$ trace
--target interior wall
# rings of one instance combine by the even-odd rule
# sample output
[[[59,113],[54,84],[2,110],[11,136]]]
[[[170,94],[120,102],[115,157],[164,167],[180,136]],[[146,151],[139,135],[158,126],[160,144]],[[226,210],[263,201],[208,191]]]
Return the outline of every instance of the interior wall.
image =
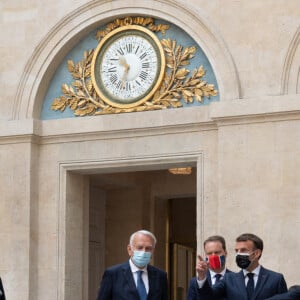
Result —
[[[111,191],[108,193],[106,210],[107,208],[106,229],[106,257],[105,255],[106,266],[108,266],[123,262],[128,259],[127,247],[130,235],[139,229],[144,227],[142,217],[143,207],[142,209],[143,193],[143,187],[137,187],[133,189]]]
[[[196,218],[197,220],[196,211],[196,197],[190,198],[169,199],[170,211],[170,238],[169,236],[170,243],[177,243],[184,246],[192,248],[196,251]]]
[[[105,208],[105,213],[101,216],[105,218],[105,267],[115,264],[120,263],[128,259],[127,248],[130,235],[134,232],[140,229],[146,229],[154,232],[158,239],[158,242],[153,261],[158,266],[164,269],[166,265],[165,256],[165,249],[167,241],[166,230],[166,225],[168,214],[168,197],[176,197],[181,198],[187,195],[195,195],[196,191],[196,184],[195,177],[196,170],[194,169],[192,175],[187,176],[179,175],[171,175],[167,170],[109,174],[103,175],[95,175],[91,176],[91,183],[93,190],[101,188],[101,192],[105,191],[105,203],[103,209]],[[93,199],[94,202],[100,199]],[[180,189],[177,188],[180,183]],[[103,228],[100,233],[103,234]]]

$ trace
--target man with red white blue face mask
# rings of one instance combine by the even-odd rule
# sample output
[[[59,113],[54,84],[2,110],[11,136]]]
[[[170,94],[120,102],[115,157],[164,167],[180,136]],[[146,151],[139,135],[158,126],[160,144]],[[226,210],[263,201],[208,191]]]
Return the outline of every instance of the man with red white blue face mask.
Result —
[[[216,235],[210,237],[205,240],[203,245],[205,253],[205,258],[208,266],[208,270],[206,274],[206,278],[209,284],[212,286],[216,285],[219,281],[223,279],[226,273],[232,272],[226,268],[226,259],[227,255],[226,244],[225,240],[222,236]],[[198,299],[197,294],[198,279],[196,275],[191,281],[188,292],[187,300],[193,300]],[[224,298],[218,298],[221,299],[226,299]]]
[[[206,276],[209,265],[199,254],[196,270],[197,269],[198,286],[197,290],[198,294],[196,299],[206,300],[219,299],[220,297],[224,297],[229,300],[264,300],[277,294],[284,293],[288,290],[286,284],[283,274],[279,273],[267,269],[260,265],[259,260],[261,258],[263,250],[263,240],[257,236],[251,233],[245,233],[238,236],[236,239],[235,249],[236,253],[236,263],[241,270],[237,273],[232,272],[227,274],[224,278],[215,285],[211,287],[208,282]]]
[[[131,235],[127,249],[129,260],[123,263],[110,267],[104,272],[98,294],[97,300],[168,300],[168,285],[166,272],[155,267],[149,264],[155,248],[156,242],[155,236],[150,232],[146,230],[139,230]]]

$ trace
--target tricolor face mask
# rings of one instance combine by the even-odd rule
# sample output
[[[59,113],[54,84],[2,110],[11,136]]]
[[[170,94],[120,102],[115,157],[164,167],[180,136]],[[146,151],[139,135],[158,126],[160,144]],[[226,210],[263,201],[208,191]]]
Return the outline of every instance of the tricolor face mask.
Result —
[[[226,259],[225,255],[216,255],[212,254],[214,255],[209,255],[206,259],[206,260],[209,264],[209,268],[214,271],[222,269],[225,265]]]
[[[139,251],[135,250],[133,253],[133,256],[131,258],[134,264],[138,267],[142,268],[144,267],[150,262],[152,253],[151,252]]]

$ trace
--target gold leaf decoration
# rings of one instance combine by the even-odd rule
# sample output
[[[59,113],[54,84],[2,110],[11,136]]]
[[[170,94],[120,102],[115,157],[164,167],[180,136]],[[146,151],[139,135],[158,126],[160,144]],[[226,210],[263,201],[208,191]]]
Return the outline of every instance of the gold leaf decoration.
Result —
[[[188,78],[186,77],[190,71],[181,67],[189,64],[189,60],[194,57],[196,50],[195,46],[184,48],[180,45],[176,45],[176,40],[171,41],[170,39],[163,39],[161,42],[164,48],[164,50],[167,56],[168,68],[170,69],[170,73],[165,76],[164,82],[161,86],[158,96],[153,99],[153,103],[159,104],[163,102],[166,107],[170,106],[175,107],[173,102],[169,100],[168,96],[171,95],[175,96],[176,103],[176,107],[181,107],[182,105],[180,101],[181,96],[186,103],[191,103],[195,100],[198,102],[203,102],[203,98],[204,96],[208,98],[217,95],[217,90],[215,90],[213,84],[208,84],[201,79],[205,74],[205,70],[203,66],[201,66],[197,69],[193,71],[192,76]]]
[[[97,94],[91,80],[91,64],[94,52],[94,49],[84,51],[82,60],[76,63],[71,60],[67,61],[67,68],[74,80],[70,85],[62,84],[61,89],[63,95],[53,100],[51,106],[51,110],[63,112],[68,106],[73,111],[75,116],[114,114],[128,112],[135,112],[166,109],[170,107],[175,108],[182,107],[181,99],[188,104],[195,102],[204,102],[204,97],[209,98],[217,95],[218,91],[215,89],[213,84],[209,84],[202,79],[206,72],[203,66],[191,71],[186,68],[197,51],[195,46],[185,48],[181,45],[177,44],[176,40],[162,39],[161,43],[163,47],[166,58],[166,71],[161,85],[152,98],[139,106],[128,108],[119,108],[111,106],[104,102]],[[169,29],[169,25],[160,24],[156,26],[152,18],[136,17],[128,17],[123,19],[117,19],[113,22],[108,24],[104,30],[99,30],[96,35],[98,42],[110,32],[119,27],[133,24],[147,27],[154,32],[161,32],[163,35]],[[187,76],[191,73],[190,77]]]
[[[142,17],[127,17],[123,19],[118,19],[114,20],[114,22],[107,24],[106,28],[103,30],[99,30],[96,35],[98,42],[110,32],[115,29],[126,25],[138,25],[146,27],[152,31],[155,32],[160,32],[164,35],[169,28],[170,26],[165,24],[161,24],[157,25],[154,24],[154,19],[149,17],[146,18]]]

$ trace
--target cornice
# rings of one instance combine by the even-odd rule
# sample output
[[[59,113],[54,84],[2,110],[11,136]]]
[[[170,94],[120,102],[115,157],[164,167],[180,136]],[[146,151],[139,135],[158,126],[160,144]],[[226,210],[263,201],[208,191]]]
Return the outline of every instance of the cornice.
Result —
[[[300,106],[299,95],[296,94],[292,95],[266,96],[249,99],[239,99],[224,103],[225,102],[211,103],[211,107],[210,116],[211,120],[217,123],[217,127],[225,125],[268,122],[274,122],[300,119]]]
[[[242,99],[223,102],[213,102],[209,105],[196,107],[149,112],[129,113],[99,116],[89,117],[49,120],[26,119],[22,120],[0,121],[0,144],[17,143],[30,143],[43,144],[115,139],[121,139],[178,134],[209,131],[213,130],[217,131],[219,127],[224,126],[254,123],[300,120],[300,106],[299,95],[269,96],[250,99]]]
[[[26,141],[30,142],[30,139],[36,143],[40,144],[59,143],[82,141],[135,138],[146,136],[154,136],[176,134],[212,130],[216,130],[215,124],[209,121],[208,113],[210,108],[208,106],[201,109],[193,109],[187,108],[183,110],[166,110],[158,112],[145,112],[89,117],[49,120],[37,120],[33,119],[4,121],[0,122],[0,144],[13,143],[20,143]]]

